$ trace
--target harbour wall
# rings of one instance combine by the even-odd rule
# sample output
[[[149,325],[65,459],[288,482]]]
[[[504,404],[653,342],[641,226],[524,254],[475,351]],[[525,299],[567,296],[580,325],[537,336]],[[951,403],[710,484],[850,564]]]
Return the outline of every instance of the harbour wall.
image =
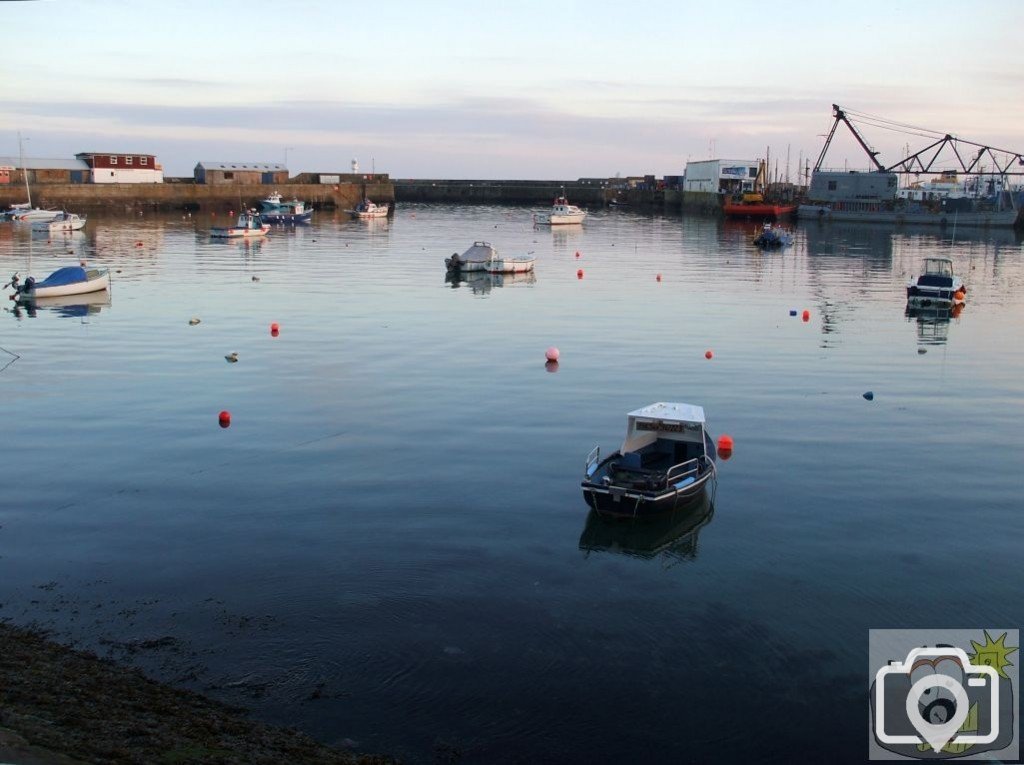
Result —
[[[334,185],[313,183],[293,183],[277,185],[215,185],[195,184],[189,179],[183,182],[167,182],[160,184],[41,184],[31,187],[33,206],[80,211],[94,211],[131,212],[137,210],[237,210],[240,206],[257,207],[260,200],[277,190],[285,200],[295,198],[311,203],[318,208],[350,208],[364,197],[378,203],[395,201],[395,191],[389,179],[376,182],[342,182]],[[27,201],[24,186],[0,187],[0,207]]]
[[[295,182],[276,185],[235,184],[196,184],[190,179],[168,179],[164,184],[101,184],[42,183],[31,186],[34,206],[81,211],[131,212],[137,210],[234,210],[242,206],[255,207],[262,198],[276,190],[286,199],[297,198],[320,208],[350,208],[364,197],[379,203],[401,202],[548,206],[555,197],[564,193],[571,203],[589,208],[604,207],[614,202],[647,211],[686,212],[721,214],[722,195],[709,192],[685,192],[677,189],[617,188],[607,182],[591,181],[397,179],[378,176],[372,181],[355,181],[345,177],[337,184]],[[25,190],[19,183],[0,187],[0,207],[25,202]]]
[[[675,212],[684,211],[718,215],[721,211],[723,196],[717,193],[701,192],[685,192],[679,189],[617,188],[610,182],[589,181],[539,181],[416,179],[393,179],[396,202],[531,205],[549,205],[554,198],[564,193],[570,203],[585,207],[603,207],[613,202],[640,209]]]
[[[498,180],[399,179],[393,179],[396,202],[495,204],[550,204],[554,198],[564,193],[570,203],[585,206],[605,205],[615,195],[615,191],[604,186],[597,182],[524,180],[520,181]]]

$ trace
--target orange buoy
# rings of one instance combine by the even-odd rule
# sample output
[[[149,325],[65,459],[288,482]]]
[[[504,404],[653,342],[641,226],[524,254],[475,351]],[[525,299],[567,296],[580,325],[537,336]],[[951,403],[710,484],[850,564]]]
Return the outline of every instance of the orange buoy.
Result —
[[[231,414],[226,410],[224,410],[219,413],[218,419],[219,423],[222,428],[226,428],[230,426],[231,420]]]
[[[713,354],[712,350],[708,349],[704,354],[706,359],[712,359],[714,354]]]
[[[580,258],[581,255],[579,251],[576,251],[575,253],[575,257],[578,258]]]
[[[559,349],[553,346],[546,349],[545,356],[547,361],[556,362],[559,360],[560,354]]]
[[[272,332],[278,332],[280,328],[278,322],[275,322],[271,323],[270,328]]]
[[[662,276],[660,273],[656,275],[656,280],[657,282],[661,282],[662,280]]]
[[[729,435],[723,434],[718,438],[717,447],[719,451],[732,451],[734,445],[733,440]]]
[[[805,309],[802,314],[802,317],[803,321],[809,321],[810,317],[810,313],[809,310]]]
[[[583,269],[578,269],[577,273],[577,277],[578,279],[582,279],[584,277],[584,273]]]

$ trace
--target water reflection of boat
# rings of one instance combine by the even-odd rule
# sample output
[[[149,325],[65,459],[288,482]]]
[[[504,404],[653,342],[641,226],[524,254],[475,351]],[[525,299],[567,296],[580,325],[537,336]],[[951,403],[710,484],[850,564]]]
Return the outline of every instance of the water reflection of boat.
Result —
[[[36,317],[39,310],[48,311],[61,318],[81,318],[99,314],[104,307],[108,308],[112,305],[111,293],[107,290],[98,292],[76,295],[37,298],[33,300],[14,304],[11,311],[17,319],[26,314],[30,317]]]
[[[453,289],[463,286],[468,286],[474,294],[488,294],[492,288],[500,288],[535,284],[536,276],[534,272],[507,273],[507,274],[476,271],[463,272],[459,271],[448,271],[445,277],[446,284],[450,284]]]
[[[699,531],[710,523],[714,514],[714,503],[705,491],[700,502],[666,514],[637,518],[610,518],[591,509],[579,541],[579,549],[586,552],[608,552],[646,559],[661,557],[675,561],[692,560],[697,556]]]
[[[908,320],[916,320],[918,341],[921,345],[941,345],[947,343],[950,324],[953,319],[958,319],[964,308],[964,303],[957,303],[952,305],[936,306],[925,306],[908,304],[905,313]]]

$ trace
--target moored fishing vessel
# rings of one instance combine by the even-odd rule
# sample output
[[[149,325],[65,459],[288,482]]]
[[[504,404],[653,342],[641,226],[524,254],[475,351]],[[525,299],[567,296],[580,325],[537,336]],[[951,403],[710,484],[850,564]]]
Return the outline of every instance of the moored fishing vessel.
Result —
[[[586,503],[599,513],[622,516],[636,516],[676,509],[699,497],[706,485],[715,475],[716,448],[705,428],[705,415],[702,407],[683,403],[658,402],[629,413],[625,440],[619,449],[601,460],[599,447],[595,447],[587,457],[584,476],[581,485]]]
[[[550,211],[542,213],[535,213],[533,217],[535,224],[546,225],[556,225],[581,224],[587,216],[587,212],[577,206],[569,204],[565,196],[561,195],[554,200]]]
[[[347,211],[361,219],[383,218],[388,216],[390,208],[388,204],[379,205],[365,198],[352,209]]]
[[[215,227],[210,229],[209,235],[214,238],[236,238],[265,236],[272,227],[263,221],[260,215],[252,211],[244,211],[238,215],[235,226],[227,227]]]
[[[260,216],[265,222],[273,224],[297,224],[310,222],[314,210],[304,202],[294,198],[290,200],[283,200],[281,194],[276,191],[260,202]]]
[[[789,216],[795,213],[797,206],[793,204],[780,204],[766,201],[761,193],[745,193],[733,198],[723,204],[723,213],[728,217],[773,218],[779,218]]]

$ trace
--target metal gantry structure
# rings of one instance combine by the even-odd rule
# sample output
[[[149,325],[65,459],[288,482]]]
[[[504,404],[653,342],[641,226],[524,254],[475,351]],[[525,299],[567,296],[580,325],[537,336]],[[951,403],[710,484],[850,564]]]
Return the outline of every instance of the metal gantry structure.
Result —
[[[878,172],[938,174],[951,168],[936,169],[936,163],[948,147],[956,159],[956,172],[966,175],[1024,176],[1024,153],[1002,149],[929,130],[845,109],[833,103],[834,122],[815,165],[814,170],[820,170],[833,138],[840,123],[845,124],[858,143],[863,149]],[[859,122],[881,128],[935,139],[931,144],[890,166],[883,165],[878,158],[879,152],[871,148],[851,119],[850,114]],[[991,161],[991,167],[982,164],[986,159]],[[960,147],[968,147],[962,153]]]

